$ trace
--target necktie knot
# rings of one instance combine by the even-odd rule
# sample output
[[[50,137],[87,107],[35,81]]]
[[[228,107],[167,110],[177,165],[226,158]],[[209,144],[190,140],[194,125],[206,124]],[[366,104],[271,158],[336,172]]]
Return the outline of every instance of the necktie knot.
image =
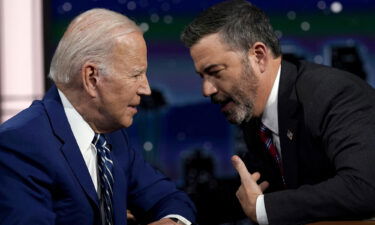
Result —
[[[259,130],[260,134],[266,137],[271,137],[272,133],[272,131],[266,127],[262,122],[260,125],[260,126]]]
[[[97,133],[96,132],[92,142],[95,146],[98,150],[98,148],[102,148],[107,147],[108,149],[108,144],[106,140],[105,136]]]
[[[267,151],[274,157],[276,157],[275,153],[276,154],[278,154],[276,148],[273,143],[272,138],[272,131],[266,127],[263,123],[261,123],[259,129],[259,135],[260,139],[265,146]]]

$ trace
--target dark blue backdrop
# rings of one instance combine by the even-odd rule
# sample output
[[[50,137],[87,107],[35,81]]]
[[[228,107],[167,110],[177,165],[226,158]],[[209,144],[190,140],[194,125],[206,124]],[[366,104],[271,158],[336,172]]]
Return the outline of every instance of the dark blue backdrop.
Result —
[[[202,97],[200,79],[195,73],[188,51],[179,41],[179,35],[184,26],[196,16],[202,10],[220,1],[216,0],[191,1],[187,0],[82,0],[78,1],[66,0],[52,0],[50,6],[50,23],[51,31],[50,47],[55,46],[70,20],[82,11],[97,7],[103,7],[123,13],[133,19],[144,29],[149,52],[149,65],[148,74],[150,83],[153,89],[160,93],[159,97],[149,100],[159,102],[155,107],[155,102],[142,109],[136,117],[134,125],[129,129],[134,143],[138,148],[143,148],[146,159],[158,167],[175,180],[183,184],[183,166],[184,159],[189,158],[193,151],[199,149],[206,155],[212,159],[214,167],[213,171],[216,177],[228,177],[234,173],[229,160],[231,155],[243,147],[238,138],[238,130],[227,123],[217,108]],[[293,56],[328,65],[341,66],[340,62],[356,61],[358,66],[363,69],[366,80],[375,87],[375,18],[373,14],[375,10],[375,2],[370,0],[310,1],[291,0],[287,1],[271,0],[255,0],[251,2],[263,9],[270,17],[272,23],[281,41],[283,52]],[[46,50],[52,54],[54,47]]]

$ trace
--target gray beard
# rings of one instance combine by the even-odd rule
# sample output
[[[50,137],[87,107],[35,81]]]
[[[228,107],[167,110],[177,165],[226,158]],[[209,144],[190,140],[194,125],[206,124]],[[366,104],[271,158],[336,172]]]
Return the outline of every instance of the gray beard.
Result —
[[[248,122],[253,116],[253,105],[252,101],[249,101],[245,103],[241,103],[235,102],[236,106],[233,109],[226,113],[226,117],[229,122],[235,124],[239,125],[245,122]]]
[[[258,80],[255,76],[248,60],[246,59],[243,63],[243,69],[241,77],[241,81],[233,92],[233,101],[235,102],[236,106],[226,114],[227,120],[231,123],[239,125],[248,122],[253,117],[254,105],[254,101],[257,95]]]

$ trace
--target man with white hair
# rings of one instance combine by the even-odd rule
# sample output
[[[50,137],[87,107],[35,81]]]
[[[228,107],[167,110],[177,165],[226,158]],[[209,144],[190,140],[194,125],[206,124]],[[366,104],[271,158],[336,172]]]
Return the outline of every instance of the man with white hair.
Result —
[[[144,161],[140,151],[131,147],[125,129],[131,125],[142,95],[150,95],[150,89],[146,75],[147,65],[147,49],[142,33],[133,21],[122,15],[105,9],[94,9],[83,13],[72,21],[60,42],[51,63],[50,76],[56,85],[49,90],[41,101],[34,101],[31,106],[0,126],[0,224],[70,224],[91,225],[95,224],[110,225],[126,224],[126,209],[131,208],[137,212],[144,213],[140,218],[144,222],[155,224],[191,224],[195,218],[195,209],[186,194],[176,189],[174,184]]]

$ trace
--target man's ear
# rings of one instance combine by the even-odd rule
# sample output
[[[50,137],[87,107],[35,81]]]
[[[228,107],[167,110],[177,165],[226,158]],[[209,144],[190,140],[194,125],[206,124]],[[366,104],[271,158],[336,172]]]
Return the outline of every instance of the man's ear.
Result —
[[[257,42],[253,44],[253,46],[249,49],[248,56],[251,60],[252,58],[251,62],[253,66],[257,66],[258,67],[260,72],[262,73],[265,72],[268,61],[268,49],[264,43],[260,42]]]
[[[91,97],[96,97],[97,93],[97,89],[99,80],[99,76],[98,67],[96,64],[90,62],[86,62],[82,67],[81,72],[81,76],[83,87],[86,91]]]

